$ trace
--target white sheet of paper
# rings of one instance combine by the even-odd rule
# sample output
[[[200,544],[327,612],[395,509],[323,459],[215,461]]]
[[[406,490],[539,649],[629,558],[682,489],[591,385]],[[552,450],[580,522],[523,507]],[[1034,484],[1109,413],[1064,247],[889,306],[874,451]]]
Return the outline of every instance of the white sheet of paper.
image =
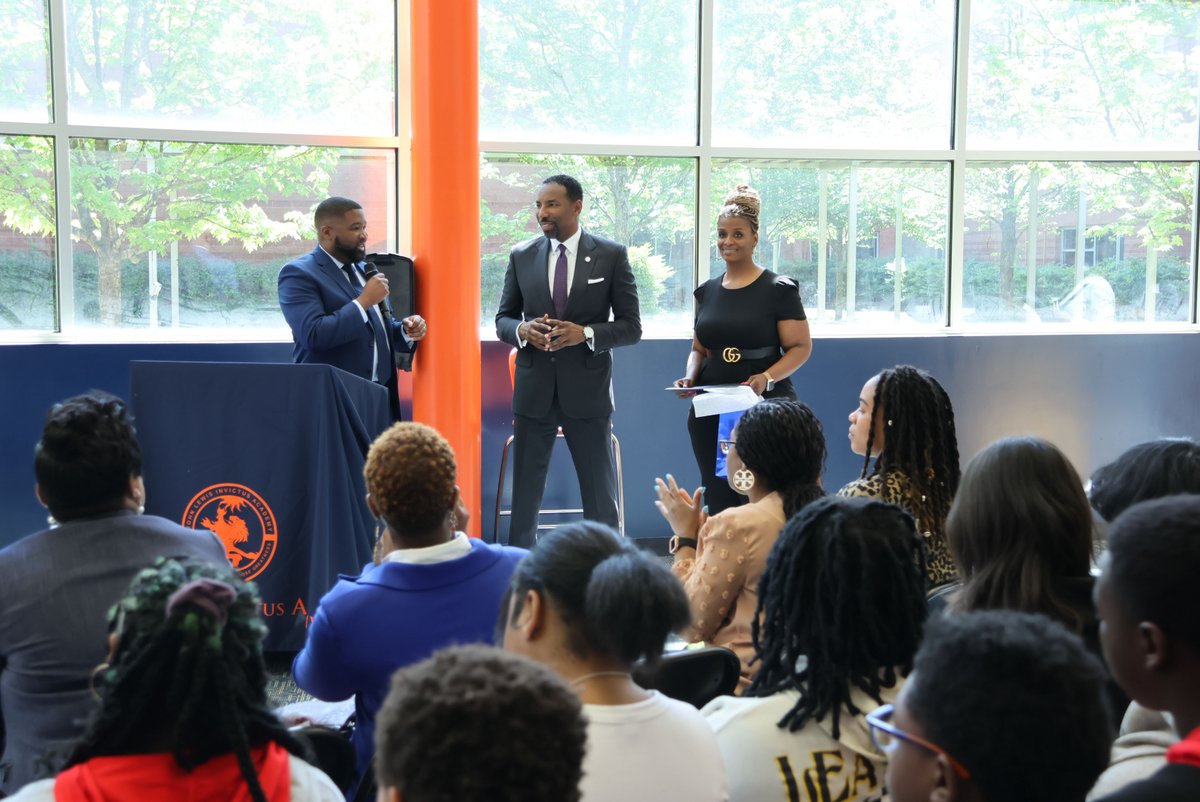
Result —
[[[696,417],[702,417],[743,410],[747,409],[762,400],[750,386],[738,386],[727,390],[723,388],[715,393],[710,387],[709,391],[696,396],[692,401]]]

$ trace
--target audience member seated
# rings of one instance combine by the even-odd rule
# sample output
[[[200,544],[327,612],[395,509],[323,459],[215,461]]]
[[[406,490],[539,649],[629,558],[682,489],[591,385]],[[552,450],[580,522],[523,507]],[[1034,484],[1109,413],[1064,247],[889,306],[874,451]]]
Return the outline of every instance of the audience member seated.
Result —
[[[1139,502],[1182,493],[1200,493],[1200,446],[1187,438],[1163,438],[1133,446],[1112,462],[1098,469],[1091,477],[1089,500],[1093,508],[1105,522],[1112,522],[1127,508]],[[1148,776],[1165,763],[1167,749],[1179,739],[1166,713],[1148,710],[1134,702],[1129,705],[1113,746],[1110,766],[1093,788],[1089,798],[1098,798],[1116,791],[1134,780]]]
[[[1078,638],[1045,616],[1009,611],[987,611],[931,620],[908,678],[895,705],[876,710],[867,717],[878,746],[888,754],[887,785],[891,802],[1080,802],[1106,763],[1112,732],[1103,698],[1104,672],[1098,661],[1084,649]]]
[[[226,566],[163,558],[136,576],[127,595],[110,612],[109,659],[96,669],[94,681],[101,704],[58,777],[29,784],[13,798],[22,802],[51,802],[55,800],[190,800],[213,799],[265,802],[340,802],[342,794],[329,778],[300,758],[306,748],[277,720],[266,704],[266,673],[260,646],[266,630],[259,617],[261,602],[252,585],[245,584]]]
[[[860,478],[844,486],[837,495],[876,498],[901,506],[913,516],[924,539],[928,578],[932,589],[955,580],[956,569],[945,540],[944,523],[959,483],[960,467],[953,408],[947,393],[932,375],[903,364],[880,372],[863,385],[857,407],[849,414],[851,451],[865,458]]]
[[[760,584],[754,643],[762,664],[743,698],[720,697],[702,710],[716,733],[729,775],[730,799],[736,802],[797,799],[796,788],[805,786],[804,799],[879,800],[883,793],[886,758],[872,743],[864,714],[894,700],[903,675],[909,672],[921,635],[927,611],[922,546],[910,515],[896,506],[871,500],[830,497],[812,502],[788,522],[773,549]]]
[[[455,529],[461,514],[454,453],[446,440],[429,426],[412,422],[394,424],[372,444],[364,470],[370,507],[384,528],[377,551],[379,561],[357,577],[344,577],[322,598],[308,630],[306,643],[292,666],[297,685],[320,700],[333,701],[354,697],[356,724],[352,738],[356,747],[359,778],[367,771],[374,753],[375,715],[387,693],[389,679],[397,668],[422,660],[440,648],[454,644],[492,643],[501,602],[517,562],[527,553],[522,549],[485,544]]]
[[[547,668],[518,655],[483,646],[450,647],[419,663],[397,671],[378,717],[376,773],[380,802],[577,802],[586,737],[586,727],[579,698],[565,682]]]
[[[690,494],[678,487],[672,476],[656,480],[658,498],[656,504],[674,531],[670,549],[675,556],[673,571],[683,581],[691,603],[693,625],[680,634],[686,639],[731,648],[742,662],[739,688],[747,687],[755,671],[751,628],[757,603],[757,587],[772,547],[786,521],[807,503],[824,495],[820,482],[827,451],[820,422],[806,405],[791,399],[767,399],[746,410],[722,448],[726,454],[729,485],[749,499],[749,504],[727,509],[709,518],[701,505],[703,487]]]
[[[1101,573],[1096,588],[1097,610],[1103,622],[1101,633],[1104,650],[1115,678],[1132,698],[1147,709],[1169,712],[1182,741],[1168,748],[1165,765],[1146,778],[1103,798],[1112,802],[1170,802],[1200,799],[1200,618],[1196,614],[1196,586],[1200,571],[1200,496],[1180,495],[1135,504],[1115,520],[1110,534],[1108,551],[1101,557]]]
[[[1089,497],[1091,505],[1105,521],[1112,522],[1127,508],[1139,502],[1182,493],[1200,493],[1200,445],[1187,438],[1164,438],[1135,445],[1120,455],[1117,459],[1095,471],[1091,478]]]
[[[660,802],[669,798],[701,802],[727,799],[724,767],[714,734],[696,708],[635,685],[630,673],[635,660],[661,656],[667,635],[687,625],[690,609],[683,588],[666,566],[601,524],[586,521],[563,525],[541,539],[513,576],[506,620],[502,622],[504,649],[534,658],[564,677],[580,696],[588,722],[587,747],[581,791],[584,802]]]
[[[131,417],[123,400],[95,390],[51,407],[33,457],[37,496],[52,515],[51,528],[28,536],[0,551],[0,708],[7,737],[0,772],[0,789],[10,794],[32,780],[53,776],[64,756],[61,752],[82,733],[82,726],[95,704],[88,687],[93,668],[104,659],[105,611],[123,595],[135,574],[160,556],[185,555],[227,566],[224,549],[213,535],[184,528],[166,519],[142,514],[145,497],[140,450]]]
[[[962,577],[962,588],[949,599],[950,611],[1005,609],[1048,615],[1081,636],[1094,655],[1101,656],[1097,621],[1092,600],[1092,516],[1079,476],[1066,456],[1050,442],[1035,437],[1016,437],[997,440],[978,454],[966,467],[946,525],[949,544]],[[1129,701],[1114,682],[1109,687],[1114,720],[1119,720]]]

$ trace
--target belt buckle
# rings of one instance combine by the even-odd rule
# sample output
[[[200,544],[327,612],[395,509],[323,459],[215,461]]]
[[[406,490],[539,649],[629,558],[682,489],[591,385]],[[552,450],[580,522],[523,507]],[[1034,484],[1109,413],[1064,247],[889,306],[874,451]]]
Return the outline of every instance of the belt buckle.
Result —
[[[739,362],[743,356],[737,347],[727,347],[722,350],[722,359],[727,363],[731,364]]]

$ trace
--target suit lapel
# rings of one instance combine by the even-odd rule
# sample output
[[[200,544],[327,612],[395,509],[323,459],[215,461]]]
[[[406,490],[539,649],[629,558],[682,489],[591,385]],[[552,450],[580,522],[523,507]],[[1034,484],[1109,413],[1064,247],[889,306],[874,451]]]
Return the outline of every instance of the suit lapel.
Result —
[[[554,306],[548,278],[549,240],[543,236],[533,249],[529,251],[531,262],[527,262],[525,268],[530,276],[529,283],[533,290],[527,306],[536,312],[536,316],[547,314],[554,315]]]
[[[567,312],[566,316],[568,320],[572,320],[571,314],[584,297],[592,269],[595,264],[593,253],[595,242],[586,231],[582,231],[579,240],[572,283],[568,296]]]
[[[314,260],[327,279],[339,288],[348,301],[352,301],[356,298],[358,293],[352,288],[344,272],[338,267],[324,250],[318,246],[314,251]]]

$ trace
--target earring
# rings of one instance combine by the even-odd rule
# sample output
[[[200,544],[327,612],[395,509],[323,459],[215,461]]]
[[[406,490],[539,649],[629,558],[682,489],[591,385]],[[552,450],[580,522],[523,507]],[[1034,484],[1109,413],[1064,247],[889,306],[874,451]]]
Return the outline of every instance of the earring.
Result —
[[[89,680],[89,689],[93,698],[98,702],[103,701],[95,686],[95,683],[97,675],[109,669],[111,665],[106,661],[98,665],[91,674]]]
[[[55,528],[60,524],[53,515],[48,515],[46,520],[49,528]]]
[[[452,512],[450,515],[449,522],[451,529],[457,531],[458,523],[458,519],[456,514]]]
[[[734,489],[743,494],[747,493],[755,485],[755,478],[753,473],[749,470],[744,468],[736,471],[733,477],[733,485]]]

